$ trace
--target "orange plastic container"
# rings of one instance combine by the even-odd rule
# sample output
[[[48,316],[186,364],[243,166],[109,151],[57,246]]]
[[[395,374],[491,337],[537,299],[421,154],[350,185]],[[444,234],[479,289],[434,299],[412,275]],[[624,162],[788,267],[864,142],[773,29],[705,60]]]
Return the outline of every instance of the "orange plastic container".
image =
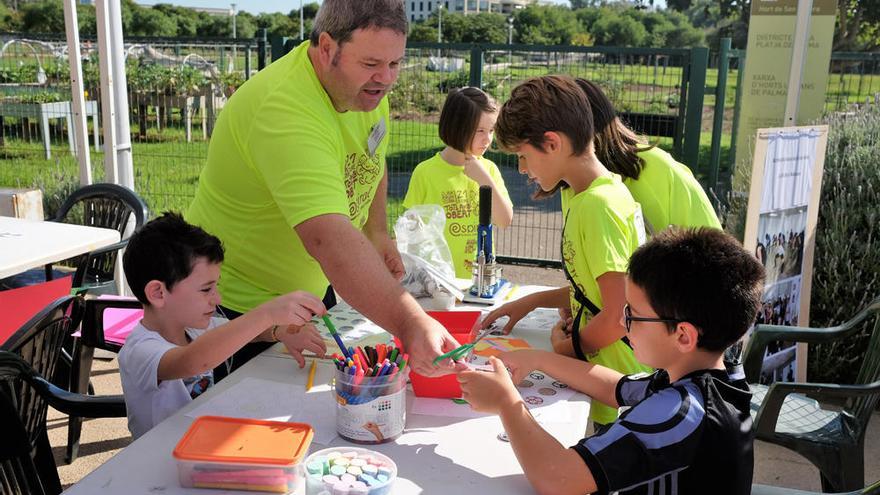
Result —
[[[196,419],[174,449],[173,456],[178,462],[179,479],[182,487],[258,491],[303,495],[305,491],[304,469],[302,463],[313,437],[314,430],[307,424],[212,416],[203,416]]]
[[[478,333],[481,311],[430,311],[426,313],[442,324],[457,341],[462,345],[472,342]],[[426,377],[411,370],[410,378],[414,394],[419,397],[448,398],[461,398],[461,389],[456,376],[452,374],[439,377]]]

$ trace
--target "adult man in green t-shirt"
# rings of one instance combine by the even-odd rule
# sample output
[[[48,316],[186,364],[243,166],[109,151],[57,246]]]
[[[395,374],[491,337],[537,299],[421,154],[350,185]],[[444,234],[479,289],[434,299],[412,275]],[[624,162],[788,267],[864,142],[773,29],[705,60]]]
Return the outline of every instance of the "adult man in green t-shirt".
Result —
[[[444,371],[431,365],[434,357],[458,345],[443,327],[424,313],[396,281],[404,275],[400,256],[386,228],[387,175],[385,165],[390,123],[386,94],[397,79],[405,49],[407,21],[401,0],[323,0],[309,40],[259,73],[233,94],[217,120],[195,198],[186,218],[222,239],[226,252],[220,287],[225,312],[232,318],[275,296],[298,289],[322,296],[330,282],[343,299],[371,320],[402,339],[416,370],[430,375]],[[232,366],[237,367],[246,356],[240,356]]]

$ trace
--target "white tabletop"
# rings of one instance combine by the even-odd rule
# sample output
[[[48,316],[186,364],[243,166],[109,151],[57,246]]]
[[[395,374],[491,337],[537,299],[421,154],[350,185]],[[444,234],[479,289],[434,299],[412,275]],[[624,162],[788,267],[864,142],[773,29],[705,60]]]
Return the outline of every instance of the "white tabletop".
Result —
[[[393,442],[365,447],[387,454],[396,462],[399,474],[393,494],[404,495],[467,490],[472,493],[489,494],[533,493],[519,465],[509,444],[497,438],[503,430],[499,417],[495,416],[466,419],[411,414],[410,410],[413,402],[412,392],[408,389],[406,427],[404,433]],[[308,367],[301,371],[293,360],[264,355],[256,357],[187,406],[127,447],[64,493],[71,494],[149,494],[153,493],[201,495],[239,493],[219,490],[181,488],[177,478],[177,468],[171,452],[193,420],[186,413],[200,406],[247,377],[304,385]],[[584,436],[589,410],[589,397],[576,393],[567,404],[571,411],[569,423],[551,423],[544,426],[565,446],[573,445]],[[518,324],[513,334],[529,341],[534,348],[549,348],[547,321],[552,321],[554,311],[544,310]],[[332,377],[334,367],[330,361],[319,361],[315,384],[327,384]],[[338,437],[329,446],[352,445]],[[313,444],[310,450],[315,451],[328,446]],[[516,295],[526,295],[532,287]]]
[[[120,234],[115,230],[54,222],[34,221],[0,216],[0,278],[4,278],[18,273],[50,263],[70,258],[120,241]]]

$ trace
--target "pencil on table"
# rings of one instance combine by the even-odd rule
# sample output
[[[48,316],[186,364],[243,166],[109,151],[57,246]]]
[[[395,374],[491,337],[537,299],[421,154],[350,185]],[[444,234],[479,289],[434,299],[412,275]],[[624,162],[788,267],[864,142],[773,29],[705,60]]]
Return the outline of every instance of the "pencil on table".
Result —
[[[307,393],[311,389],[313,385],[316,372],[316,366],[317,360],[313,360],[310,368],[305,389]]]

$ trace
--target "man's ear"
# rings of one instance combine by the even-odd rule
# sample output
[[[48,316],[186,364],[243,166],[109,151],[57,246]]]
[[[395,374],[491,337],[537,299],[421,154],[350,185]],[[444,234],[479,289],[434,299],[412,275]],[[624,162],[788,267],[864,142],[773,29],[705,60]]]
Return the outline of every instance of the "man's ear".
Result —
[[[677,336],[676,341],[680,352],[685,353],[689,353],[696,350],[699,336],[699,330],[692,324],[688,322],[679,322],[676,327]]]
[[[146,285],[144,289],[145,295],[150,305],[154,307],[160,307],[164,306],[166,296],[168,292],[164,283],[158,280],[151,280]]]
[[[331,65],[334,58],[339,47],[337,42],[326,32],[322,32],[319,36],[317,47],[319,59],[321,63],[324,67]]]

